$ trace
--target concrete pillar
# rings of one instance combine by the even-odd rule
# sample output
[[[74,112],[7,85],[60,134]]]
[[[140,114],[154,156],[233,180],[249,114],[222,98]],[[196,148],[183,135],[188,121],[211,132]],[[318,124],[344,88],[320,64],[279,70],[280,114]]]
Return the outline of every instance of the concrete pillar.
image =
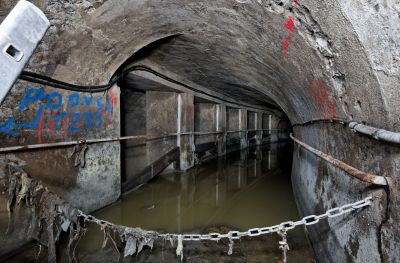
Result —
[[[270,115],[270,122],[269,120],[270,126],[269,124],[270,128],[269,128],[271,131],[271,142],[278,142],[278,133],[277,129],[279,120],[279,117],[275,115]]]
[[[217,127],[217,118],[216,120],[217,112],[217,104],[213,103],[195,103],[195,109],[194,113],[195,131],[198,132],[215,132]],[[214,133],[209,135],[195,135],[195,144],[197,145],[216,141],[217,137]]]
[[[228,108],[226,111],[226,127],[227,131],[236,131],[240,130],[239,123],[239,109],[235,108]],[[231,139],[240,137],[240,133],[238,132],[227,133],[227,145],[230,141],[231,145],[229,147],[227,146],[227,150],[232,151],[240,148],[240,141],[238,141],[236,145],[232,144],[237,140],[229,140]]]
[[[195,115],[194,97],[192,93],[182,93],[178,95],[178,132],[183,133],[190,132],[194,132],[194,121]],[[180,148],[180,170],[185,171],[190,168],[194,166],[194,135],[193,134],[189,135],[182,135],[178,136],[177,144]]]
[[[243,130],[245,132],[241,132],[239,133],[240,139],[240,149],[245,149],[248,147],[247,136],[247,110],[246,108],[243,108],[239,109],[239,130]]]
[[[262,119],[263,114],[258,112],[256,112],[255,119],[256,124],[255,125],[256,129],[263,129],[262,125],[263,121],[263,117]],[[257,131],[256,144],[257,145],[261,145],[262,143],[262,138],[263,132],[264,131],[261,130]]]
[[[227,131],[226,118],[227,113],[226,112],[226,104],[224,103],[220,103],[222,104],[217,105],[217,131],[219,132],[223,132],[222,134],[218,134],[218,154],[219,156],[227,154],[226,153],[226,139],[227,139],[225,131]]]
[[[175,133],[177,130],[177,117],[178,113],[177,100],[178,94],[173,92],[166,92],[148,91],[146,94],[146,134],[152,134]],[[152,163],[171,150],[176,147],[177,143],[176,137],[170,137],[166,138],[147,139],[147,165]]]

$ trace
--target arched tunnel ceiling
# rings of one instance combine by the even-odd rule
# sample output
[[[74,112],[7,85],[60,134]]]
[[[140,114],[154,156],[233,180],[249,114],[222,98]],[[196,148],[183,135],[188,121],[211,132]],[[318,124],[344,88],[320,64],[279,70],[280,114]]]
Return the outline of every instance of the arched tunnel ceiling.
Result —
[[[44,11],[53,24],[29,65],[31,69],[66,81],[83,84],[94,84],[107,82],[119,67],[136,52],[145,46],[171,35],[178,35],[161,44],[148,55],[147,59],[195,83],[257,105],[270,104],[279,105],[295,123],[321,117],[341,117],[374,124],[378,115],[382,123],[391,118],[397,121],[398,117],[394,110],[400,103],[394,96],[399,78],[397,69],[399,65],[396,47],[400,46],[399,35],[399,4],[394,0],[381,1],[377,4],[366,0],[356,1],[335,0],[331,1],[309,0],[286,0],[256,0],[240,3],[235,0],[210,1],[206,2],[174,0],[164,1],[155,0],[141,1],[70,1],[66,2],[38,0],[33,2]],[[378,33],[367,39],[362,33],[375,25]],[[390,16],[392,29],[384,28],[385,22]],[[290,20],[295,24],[291,29]],[[283,56],[285,45],[287,54]]]

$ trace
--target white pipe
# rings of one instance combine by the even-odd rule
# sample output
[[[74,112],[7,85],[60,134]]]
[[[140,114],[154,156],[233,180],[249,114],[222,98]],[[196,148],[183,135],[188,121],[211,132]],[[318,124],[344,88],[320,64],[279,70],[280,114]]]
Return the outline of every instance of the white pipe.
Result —
[[[358,132],[371,136],[376,139],[394,143],[400,144],[400,133],[391,132],[386,130],[376,128],[357,123],[358,122],[350,122],[349,126],[354,132]]]

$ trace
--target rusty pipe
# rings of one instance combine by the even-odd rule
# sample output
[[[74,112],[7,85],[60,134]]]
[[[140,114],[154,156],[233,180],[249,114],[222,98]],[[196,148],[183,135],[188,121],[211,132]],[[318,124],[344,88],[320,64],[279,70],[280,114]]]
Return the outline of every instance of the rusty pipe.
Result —
[[[37,149],[50,148],[57,147],[70,146],[82,143],[90,144],[91,143],[98,143],[115,141],[119,141],[133,139],[140,139],[145,138],[145,139],[170,137],[180,135],[203,135],[222,134],[226,132],[223,131],[216,132],[191,132],[175,133],[165,134],[143,135],[132,136],[118,137],[111,138],[95,139],[83,140],[64,142],[53,143],[39,144],[19,146],[16,146],[0,148],[0,153],[5,152],[9,152],[26,150]],[[238,132],[245,132],[246,130],[241,131],[229,131],[226,133]]]
[[[143,135],[133,136],[117,137],[111,138],[95,139],[83,140],[64,142],[53,143],[39,144],[19,146],[16,146],[0,148],[0,153],[5,152],[19,151],[23,150],[38,149],[58,147],[69,146],[84,143],[88,144],[93,143],[109,142],[114,141],[118,141],[132,139],[139,139],[144,138],[148,139],[155,138],[161,138],[174,136],[181,135],[190,135],[194,134],[195,135],[218,134],[225,133],[221,131],[222,132],[193,132],[175,133],[165,134]]]
[[[293,137],[293,134],[290,134],[290,137],[298,144],[322,158],[340,168],[349,174],[358,179],[364,182],[372,184],[383,185],[387,185],[385,178],[386,177],[369,174],[362,172],[355,168],[343,162],[336,159],[331,156],[324,153],[304,143]]]

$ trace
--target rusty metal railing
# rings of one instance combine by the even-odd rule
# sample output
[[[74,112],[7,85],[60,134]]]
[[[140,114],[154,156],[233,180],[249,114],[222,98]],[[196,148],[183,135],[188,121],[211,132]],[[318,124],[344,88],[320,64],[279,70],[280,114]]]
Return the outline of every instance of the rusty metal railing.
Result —
[[[293,134],[290,134],[290,136],[296,143],[310,151],[329,162],[340,168],[349,174],[358,179],[364,182],[372,184],[381,185],[387,185],[387,180],[386,182],[385,177],[381,176],[374,175],[362,172],[355,168],[320,151],[300,141],[294,137],[293,138]]]
[[[133,139],[143,139],[141,138],[150,139],[154,139],[159,138],[170,137],[180,135],[203,135],[220,134],[224,134],[226,131],[219,131],[215,132],[190,132],[176,133],[162,134],[144,135],[130,136],[109,138],[95,139],[81,140],[65,142],[50,143],[27,145],[19,146],[15,146],[0,148],[0,153],[5,152],[9,152],[26,150],[39,149],[58,147],[69,146],[80,144],[102,143],[103,142],[119,141]],[[254,130],[239,130],[237,131],[228,131],[227,133],[245,132]],[[261,132],[261,129],[257,130]]]

